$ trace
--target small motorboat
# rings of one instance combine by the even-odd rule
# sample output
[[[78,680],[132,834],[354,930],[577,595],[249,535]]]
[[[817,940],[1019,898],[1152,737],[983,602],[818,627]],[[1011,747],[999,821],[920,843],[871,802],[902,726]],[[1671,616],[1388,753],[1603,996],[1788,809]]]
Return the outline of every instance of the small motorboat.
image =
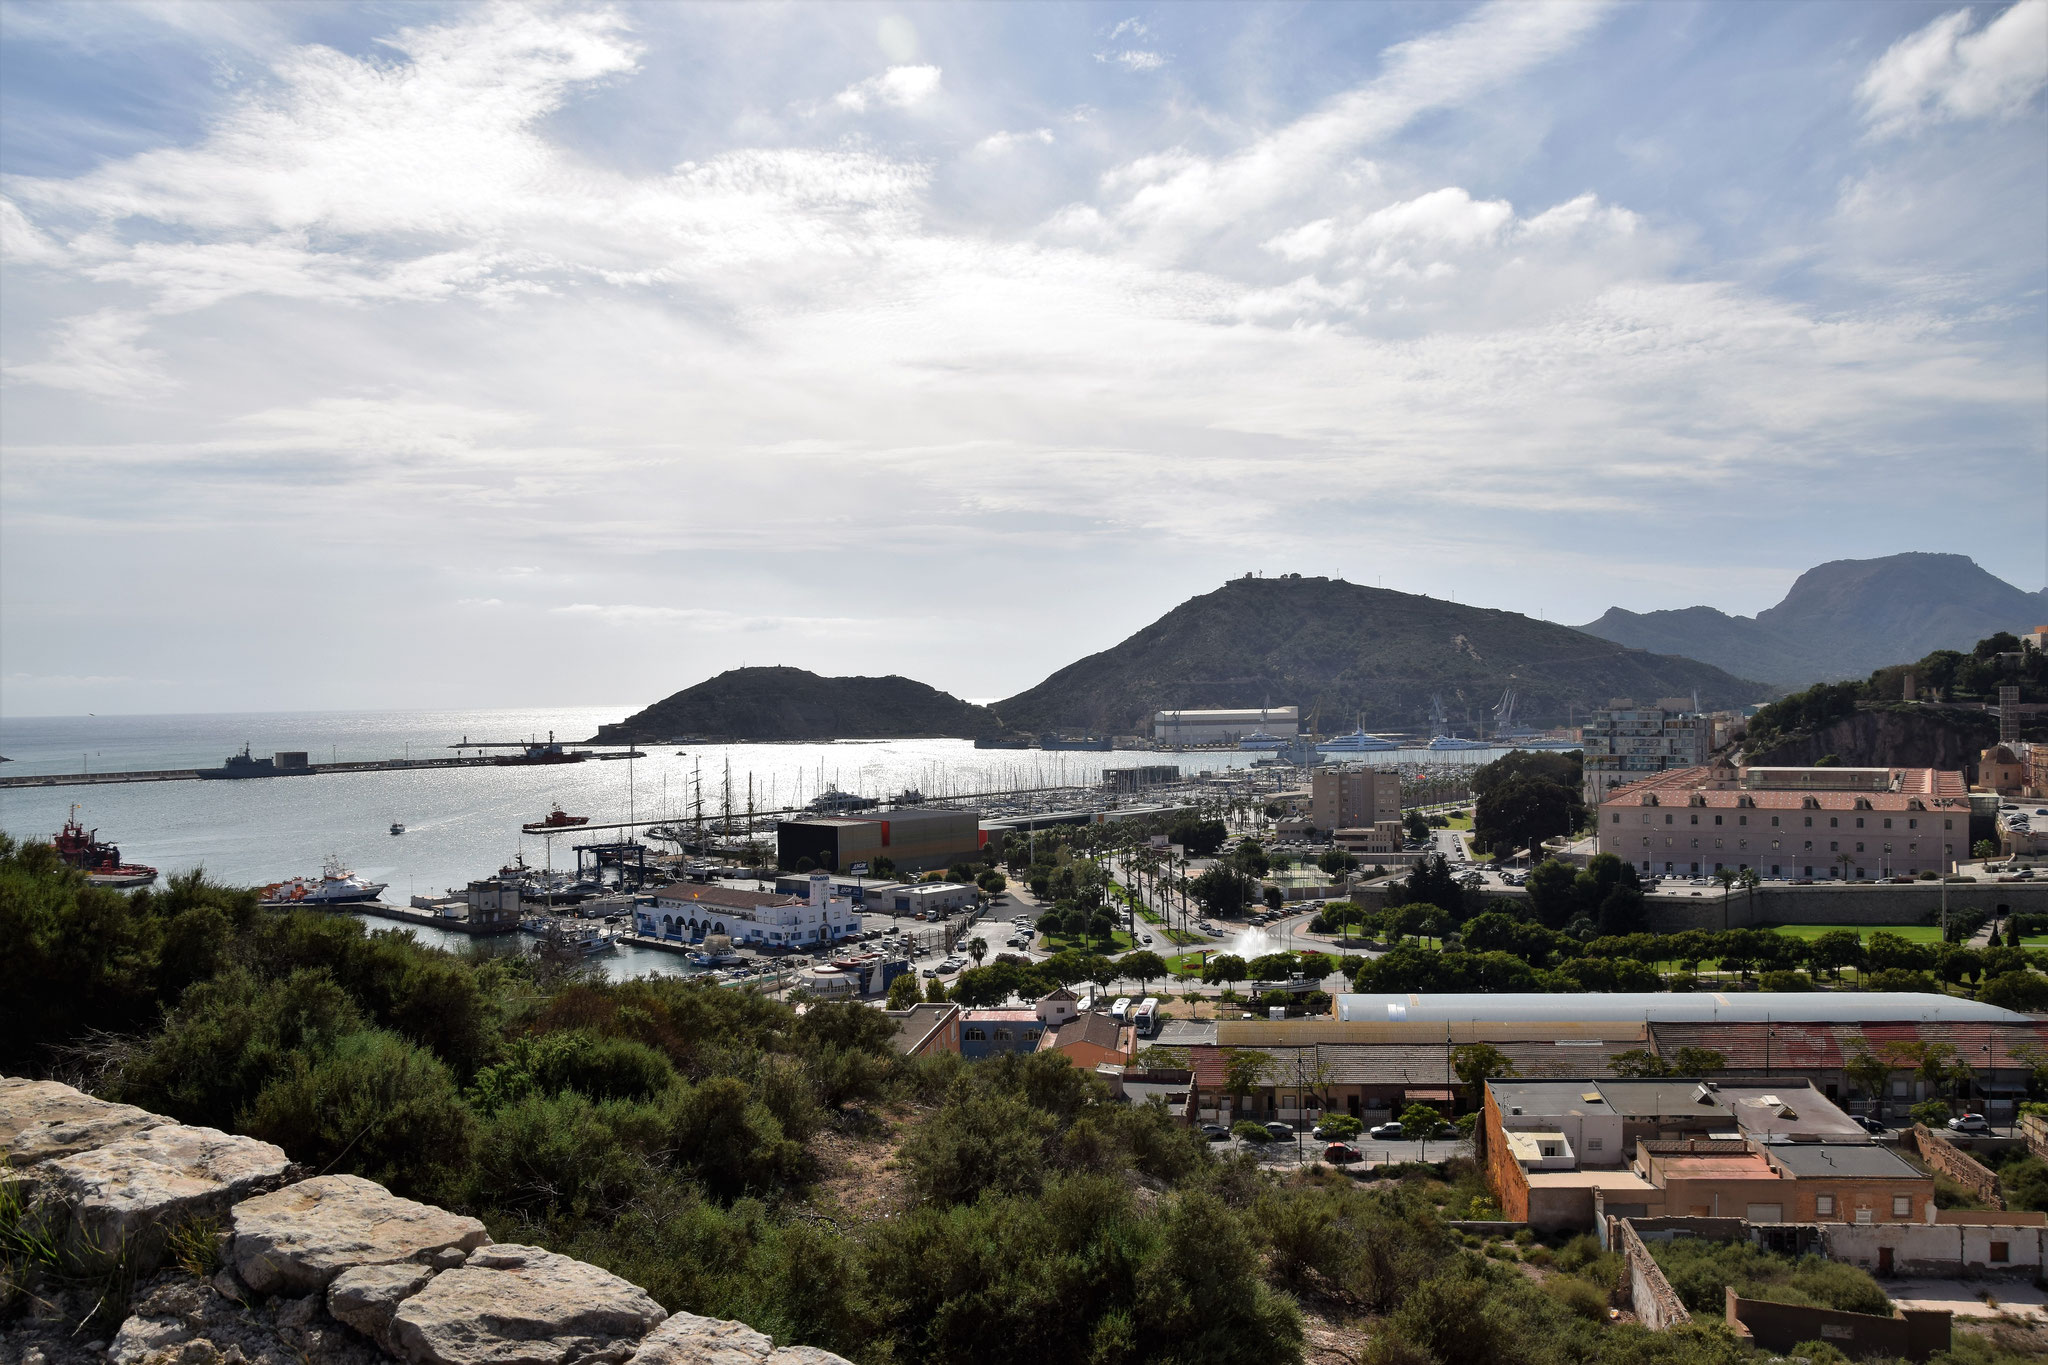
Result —
[[[405,827],[403,823],[395,821],[389,825],[389,833],[394,836],[405,834]]]

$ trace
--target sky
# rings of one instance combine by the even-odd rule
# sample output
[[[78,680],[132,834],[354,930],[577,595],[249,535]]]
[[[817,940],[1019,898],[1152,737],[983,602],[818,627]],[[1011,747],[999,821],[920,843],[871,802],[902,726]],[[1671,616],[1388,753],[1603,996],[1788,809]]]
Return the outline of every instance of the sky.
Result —
[[[2048,0],[2012,4],[488,5],[0,2],[0,712],[11,715],[557,704],[659,697],[744,663],[914,677],[970,699],[1005,697],[1243,572],[1324,574],[1577,623],[1613,607],[1763,609],[1814,563],[1916,550],[1961,552],[2027,590],[2048,578]]]

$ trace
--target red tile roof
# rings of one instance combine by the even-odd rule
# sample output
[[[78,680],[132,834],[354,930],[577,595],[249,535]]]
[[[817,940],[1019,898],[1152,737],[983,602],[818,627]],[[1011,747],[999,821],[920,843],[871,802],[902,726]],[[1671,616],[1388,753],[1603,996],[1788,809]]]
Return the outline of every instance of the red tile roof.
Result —
[[[1602,801],[1601,806],[1643,806],[1650,797],[1661,807],[1687,807],[1696,797],[1706,809],[1796,810],[1810,808],[1831,811],[1847,811],[1860,808],[1882,812],[1968,810],[1968,790],[1959,772],[1929,768],[1893,768],[1891,791],[1750,787],[1723,782],[1712,786],[1714,769],[1702,766],[1667,771],[1613,790]]]
[[[799,905],[808,903],[803,898],[778,892],[752,891],[679,883],[659,888],[654,893],[658,901],[691,902],[732,909],[756,909],[765,907]]]

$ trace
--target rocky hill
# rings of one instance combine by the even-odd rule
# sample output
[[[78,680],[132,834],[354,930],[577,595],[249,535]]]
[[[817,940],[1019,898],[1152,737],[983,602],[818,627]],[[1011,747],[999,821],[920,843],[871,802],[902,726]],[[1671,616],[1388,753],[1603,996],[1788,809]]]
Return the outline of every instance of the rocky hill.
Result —
[[[1980,752],[1998,739],[1997,720],[1981,711],[1900,704],[1859,709],[1813,730],[1777,737],[1770,746],[1745,755],[1748,762],[1760,766],[1809,766],[1830,754],[1845,767],[1928,767],[1974,771]]]
[[[1820,681],[1861,676],[1902,658],[1916,658],[1938,649],[1968,650],[1974,642],[1996,632],[2029,630],[2048,607],[2048,592],[2028,593],[1986,572],[1965,555],[1904,553],[1877,559],[1833,561],[1802,573],[1779,604],[1752,617],[1735,616],[1704,606],[1635,614],[1616,607],[1582,629],[1587,633],[1637,648],[1685,655],[1789,689]]]
[[[656,703],[618,723],[601,727],[593,742],[660,742],[707,739],[743,741],[797,741],[847,738],[975,737],[1000,729],[990,711],[913,680],[900,677],[828,677],[790,667],[751,667],[728,671]]]
[[[1065,667],[1033,688],[992,707],[1007,725],[1033,730],[1061,728],[1147,733],[1154,710],[1296,705],[1325,732],[1349,731],[1361,715],[1366,729],[1422,730],[1428,723],[1431,694],[1440,694],[1453,722],[1467,734],[1509,686],[1519,692],[1518,722],[1556,725],[1620,695],[1646,700],[1697,693],[1708,707],[1733,706],[1766,699],[1771,689],[1693,660],[1648,653],[1522,615],[1315,577],[1241,578],[1183,604],[1113,648]]]

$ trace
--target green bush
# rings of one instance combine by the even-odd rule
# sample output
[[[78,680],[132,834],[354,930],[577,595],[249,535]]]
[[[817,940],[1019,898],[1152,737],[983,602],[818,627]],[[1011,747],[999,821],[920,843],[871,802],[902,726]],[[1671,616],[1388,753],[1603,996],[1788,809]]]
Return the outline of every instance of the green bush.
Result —
[[[298,1160],[324,1171],[349,1172],[382,1183],[398,1192],[428,1199],[459,1197],[458,1181],[470,1164],[475,1125],[446,1066],[425,1049],[383,1030],[364,1030],[344,1036],[325,1054],[294,1053],[286,1060],[283,1075],[266,1087],[236,1122],[239,1130],[278,1144]]]
[[[1231,1133],[1238,1139],[1262,1145],[1272,1141],[1272,1134],[1259,1123],[1250,1120],[1240,1119],[1232,1125]]]
[[[1876,1281],[1860,1268],[1812,1256],[1796,1257],[1764,1250],[1750,1242],[1719,1242],[1698,1238],[1679,1238],[1651,1245],[1652,1254],[1681,1300],[1695,1313],[1712,1313],[1724,1303],[1723,1286],[1733,1287],[1740,1296],[1862,1313],[1890,1314],[1890,1301]]]

